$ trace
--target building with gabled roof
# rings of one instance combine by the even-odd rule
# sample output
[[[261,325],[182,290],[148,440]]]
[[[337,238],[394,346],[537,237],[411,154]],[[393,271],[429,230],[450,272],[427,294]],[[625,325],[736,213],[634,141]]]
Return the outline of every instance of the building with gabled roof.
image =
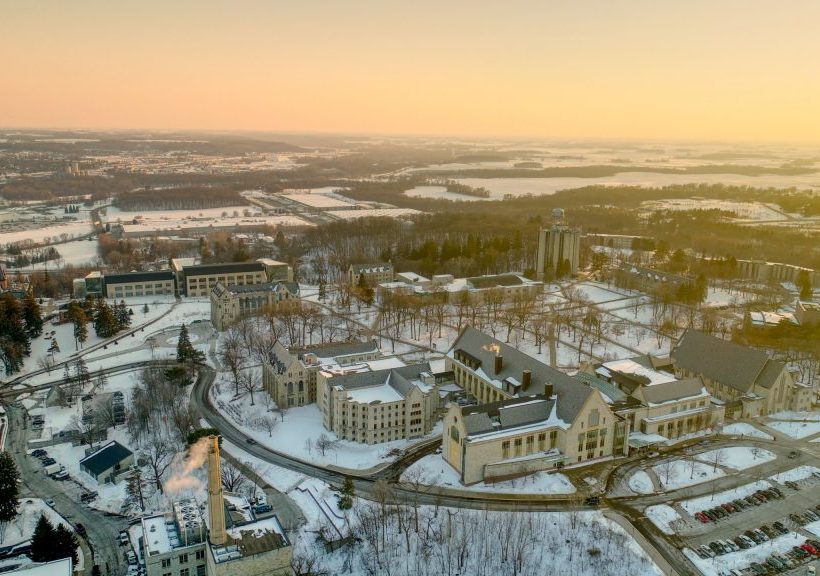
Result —
[[[91,476],[100,483],[114,482],[134,464],[134,456],[132,451],[115,440],[112,440],[93,453],[80,460],[80,469]]]
[[[572,464],[585,463],[627,454],[627,423],[616,415],[600,390],[555,369],[509,345],[471,327],[465,327],[458,336],[445,358],[446,369],[453,372],[455,381],[477,405],[464,407],[451,403],[444,418],[443,457],[458,471],[463,482],[467,484]],[[506,430],[503,434],[489,433],[488,417],[499,430]],[[494,405],[501,410],[497,419],[493,420]],[[529,402],[544,402],[536,407]],[[528,421],[537,415],[536,422]]]
[[[347,281],[350,286],[358,286],[362,281],[368,286],[375,289],[376,285],[386,282],[393,282],[395,272],[392,262],[387,263],[365,264],[351,264],[348,269],[347,274]]]
[[[263,364],[263,387],[280,409],[315,403],[317,395],[317,375],[320,370],[339,372],[369,370],[371,363],[383,359],[383,355],[374,341],[361,341],[329,342],[304,346],[295,346],[287,347],[278,340],[274,345],[271,359]]]
[[[785,364],[778,360],[771,359],[766,352],[737,344],[689,328],[671,352],[675,375],[682,378],[699,376],[713,396],[725,402],[727,414],[742,417],[754,417],[786,410],[802,411],[810,409],[816,392],[812,387],[794,382]]]

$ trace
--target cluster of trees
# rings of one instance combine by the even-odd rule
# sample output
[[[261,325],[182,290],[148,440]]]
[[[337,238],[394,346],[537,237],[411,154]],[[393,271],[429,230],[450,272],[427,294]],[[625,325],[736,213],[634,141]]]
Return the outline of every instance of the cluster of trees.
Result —
[[[55,174],[47,177],[25,177],[0,185],[0,196],[11,201],[30,201],[35,200],[48,201],[74,197],[79,198],[90,196],[92,202],[132,190],[135,184],[132,178],[126,177],[109,178],[98,176],[68,176],[64,174]]]
[[[238,189],[234,186],[228,185],[184,185],[173,187],[165,187],[160,191],[148,186],[117,195],[113,204],[124,211],[139,211],[154,210],[211,208],[227,206],[246,205],[247,201],[239,195]]]
[[[29,253],[23,253],[19,254],[14,258],[13,265],[17,268],[22,268],[33,264],[37,264],[49,261],[62,259],[62,257],[58,250],[53,246],[49,246]]]
[[[0,453],[0,542],[2,542],[6,528],[11,521],[15,519],[18,514],[19,476],[19,472],[11,455],[7,450]]]
[[[652,572],[652,561],[632,544],[627,534],[575,508],[563,514],[456,510],[435,506],[421,506],[415,503],[393,504],[390,487],[381,480],[375,490],[375,503],[357,502],[347,514],[348,528],[340,530],[328,525],[320,530],[320,537],[342,541],[355,535],[349,543],[324,556],[306,548],[313,543],[297,547],[292,565],[295,575],[328,573],[328,564],[342,565],[352,572],[398,576],[421,574],[492,576],[499,574],[514,576],[534,576],[545,573],[544,566],[557,566],[566,576],[638,574]]]
[[[80,205],[76,204],[69,204],[64,207],[64,213],[67,214],[76,214],[80,212]]]
[[[133,310],[127,307],[124,300],[123,300],[111,307],[105,299],[98,298],[85,301],[93,304],[86,308],[86,315],[89,316],[93,324],[97,336],[101,338],[108,338],[129,327],[131,323],[131,316],[133,316]]]
[[[48,562],[64,558],[71,557],[74,565],[76,565],[78,558],[77,548],[78,544],[76,537],[64,524],[60,523],[55,527],[45,516],[41,515],[31,539],[31,559],[35,562]]]
[[[31,339],[37,337],[42,333],[43,325],[40,306],[30,289],[21,302],[9,292],[0,295],[0,360],[3,364],[7,375],[13,374],[21,369],[25,360],[30,354],[31,348],[30,343]]]

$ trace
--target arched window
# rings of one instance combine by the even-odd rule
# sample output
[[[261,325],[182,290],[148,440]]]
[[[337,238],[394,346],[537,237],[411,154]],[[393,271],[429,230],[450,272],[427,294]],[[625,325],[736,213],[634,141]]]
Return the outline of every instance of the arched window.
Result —
[[[300,380],[298,384],[298,390],[299,392],[303,392],[304,390],[304,384],[302,380]]]
[[[293,394],[294,391],[293,382],[288,382],[288,392],[289,394]]]

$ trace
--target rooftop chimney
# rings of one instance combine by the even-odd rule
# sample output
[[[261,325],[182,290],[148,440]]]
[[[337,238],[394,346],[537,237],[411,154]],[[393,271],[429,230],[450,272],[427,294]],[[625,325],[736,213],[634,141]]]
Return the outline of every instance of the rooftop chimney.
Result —
[[[212,434],[209,438],[210,445],[208,456],[208,507],[210,524],[209,541],[213,546],[224,546],[227,542],[228,538],[225,526],[223,487],[221,481],[221,470],[218,437]]]
[[[494,369],[495,375],[499,375],[501,371],[503,366],[503,356],[499,353],[497,353],[494,359]]]
[[[553,384],[549,383],[545,383],[545,389],[544,393],[545,395],[548,399],[552,397],[554,393],[554,388]]]
[[[529,370],[524,370],[522,374],[522,387],[525,391],[530,387],[531,383],[531,371]]]

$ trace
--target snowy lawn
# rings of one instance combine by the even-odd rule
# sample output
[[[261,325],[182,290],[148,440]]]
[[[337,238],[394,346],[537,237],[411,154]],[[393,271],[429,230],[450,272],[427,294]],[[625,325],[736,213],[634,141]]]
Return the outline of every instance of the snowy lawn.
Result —
[[[45,504],[44,500],[33,498],[19,499],[18,515],[14,520],[5,526],[4,537],[2,542],[2,546],[12,546],[30,539],[39,520],[40,516],[44,514],[47,518],[54,526],[61,524],[73,531],[73,527],[53,509]]]
[[[706,482],[725,475],[724,470],[697,461],[679,460],[666,461],[653,467],[653,471],[657,474],[661,484],[665,490],[673,490]]]
[[[761,480],[738,487],[734,489],[728,490],[711,495],[701,497],[681,502],[681,507],[689,513],[693,515],[697,512],[727,503],[740,498],[744,498],[758,491],[771,488],[769,483]]]
[[[804,422],[798,421],[770,421],[765,425],[794,439],[803,439],[820,433],[820,421],[813,420]]]
[[[803,526],[803,529],[815,535],[816,536],[820,537],[820,521],[816,521]]]
[[[663,533],[671,535],[677,532],[671,527],[672,523],[682,520],[680,514],[670,506],[662,504],[648,507],[644,510],[645,514]]]
[[[739,422],[727,425],[722,428],[720,434],[724,435],[739,436],[743,436],[763,439],[768,440],[773,440],[774,437],[760,430],[751,424]]]
[[[223,452],[226,452],[252,469],[271,486],[283,493],[286,493],[294,487],[298,483],[306,478],[303,474],[271,464],[244,451],[239,447],[224,439],[221,446]]]
[[[724,466],[738,470],[742,470],[772,461],[778,457],[773,453],[767,450],[754,447],[738,446],[732,446],[714,450],[696,455],[694,459],[714,465],[716,459],[718,466]]]
[[[784,411],[768,415],[770,418],[778,420],[803,421],[815,421],[820,422],[820,411],[808,412]]]
[[[683,549],[686,556],[691,560],[704,576],[717,576],[728,573],[733,569],[742,569],[747,567],[753,562],[764,562],[767,557],[775,552],[784,552],[789,550],[794,546],[802,544],[806,539],[800,535],[795,533],[789,533],[746,550],[739,551],[709,559],[702,559],[693,551],[689,549]]]
[[[628,484],[630,489],[635,492],[641,494],[649,494],[654,493],[655,489],[651,478],[647,472],[641,470],[632,475],[629,479]]]
[[[782,484],[788,481],[799,481],[810,477],[816,473],[820,473],[819,469],[813,466],[803,465],[780,473],[772,476],[768,479]]]
[[[469,486],[464,486],[460,482],[458,473],[439,455],[434,454],[423,457],[405,470],[401,477],[402,481],[415,485],[416,483],[425,485],[449,487],[470,491],[530,494],[571,494],[577,490],[565,475],[559,473],[537,472],[529,475],[514,479],[492,483],[479,483]]]
[[[234,399],[234,389],[232,384],[224,380],[225,374],[211,389],[211,395],[220,412],[232,420],[246,434],[271,449],[315,464],[332,465],[353,469],[364,469],[387,463],[398,455],[390,452],[404,450],[424,440],[440,437],[442,423],[438,423],[426,437],[420,439],[391,441],[372,445],[338,439],[335,434],[325,429],[321,412],[316,404],[288,409],[283,417],[278,413],[270,413],[276,420],[275,428],[270,432],[260,427],[259,420],[268,414],[264,401],[265,392],[255,392],[255,406],[250,406],[250,397],[246,394]],[[315,445],[321,435],[332,441],[332,445],[323,451]]]

